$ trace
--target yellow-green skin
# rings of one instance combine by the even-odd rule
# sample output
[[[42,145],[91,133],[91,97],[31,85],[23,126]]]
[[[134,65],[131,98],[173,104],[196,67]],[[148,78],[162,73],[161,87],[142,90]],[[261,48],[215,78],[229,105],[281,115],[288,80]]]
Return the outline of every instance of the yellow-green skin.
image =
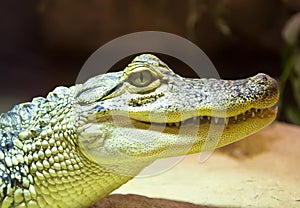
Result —
[[[70,87],[58,87],[45,98],[39,97],[28,103],[17,105],[10,111],[1,115],[0,120],[0,203],[1,207],[88,207],[134,177],[145,167],[159,158],[195,153],[229,144],[257,131],[271,123],[275,119],[276,110],[268,109],[277,102],[279,95],[278,86],[275,80],[264,74],[259,74],[248,79],[232,81],[209,79],[193,79],[183,78],[176,74],[164,63],[154,56],[149,54],[145,54],[135,58],[123,71],[96,76],[83,84]],[[195,130],[195,124],[191,123],[184,124],[183,121],[194,117],[199,117],[200,121]],[[220,135],[214,132],[208,134],[210,127],[222,128]],[[182,121],[180,128],[174,125],[163,125]],[[227,118],[225,124],[216,123],[222,118]],[[204,119],[200,116],[210,116]]]

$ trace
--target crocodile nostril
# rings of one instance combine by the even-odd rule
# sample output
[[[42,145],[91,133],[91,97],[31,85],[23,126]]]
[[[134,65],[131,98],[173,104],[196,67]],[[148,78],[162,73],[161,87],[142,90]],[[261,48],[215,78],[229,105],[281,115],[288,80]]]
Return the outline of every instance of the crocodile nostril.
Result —
[[[267,83],[270,79],[271,78],[267,75],[263,73],[261,73],[257,74],[257,75],[252,78],[254,78],[254,82],[258,84],[266,84],[266,81]]]

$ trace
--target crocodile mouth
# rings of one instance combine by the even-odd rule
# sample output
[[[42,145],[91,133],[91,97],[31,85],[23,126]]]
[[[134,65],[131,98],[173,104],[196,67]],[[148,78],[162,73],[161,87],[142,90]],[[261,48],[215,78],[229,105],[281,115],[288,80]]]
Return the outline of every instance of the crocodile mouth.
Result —
[[[101,117],[94,119],[88,120],[92,123],[103,123],[112,121],[119,126],[124,127],[128,127],[128,124],[132,124],[135,128],[140,129],[147,129],[151,126],[155,127],[159,127],[159,129],[163,128],[173,130],[179,130],[181,127],[194,125],[194,127],[203,125],[207,124],[212,125],[222,125],[229,130],[230,126],[239,125],[247,125],[251,123],[256,122],[260,123],[260,121],[268,120],[267,124],[268,123],[275,119],[277,113],[278,107],[276,106],[266,108],[252,108],[242,113],[232,116],[228,117],[206,116],[208,115],[190,117],[182,121],[176,122],[162,122],[150,121],[150,122],[132,118],[122,115],[107,116]]]
[[[272,107],[268,108],[257,109],[259,108],[252,108],[240,114],[234,115],[236,116],[226,117],[202,116],[197,116],[178,122],[163,123],[149,122],[143,122],[145,123],[155,125],[163,125],[169,127],[179,128],[183,125],[193,124],[200,125],[204,124],[209,123],[216,125],[223,125],[227,128],[229,128],[229,126],[246,122],[252,119],[263,119],[268,118],[275,117],[278,109],[277,105]]]

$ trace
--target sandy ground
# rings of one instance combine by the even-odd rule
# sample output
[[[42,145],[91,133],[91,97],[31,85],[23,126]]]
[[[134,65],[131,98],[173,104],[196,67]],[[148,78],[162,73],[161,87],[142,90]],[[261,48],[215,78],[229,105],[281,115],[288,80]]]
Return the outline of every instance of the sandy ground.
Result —
[[[199,155],[192,155],[188,156],[176,166],[167,172],[155,176],[135,179],[129,182],[114,192],[123,194],[132,193],[151,197],[172,199],[190,202],[203,205],[212,205],[220,207],[244,207],[267,208],[300,208],[300,128],[295,126],[282,123],[275,123],[262,131],[243,140],[213,153],[211,157],[204,163],[199,164]]]

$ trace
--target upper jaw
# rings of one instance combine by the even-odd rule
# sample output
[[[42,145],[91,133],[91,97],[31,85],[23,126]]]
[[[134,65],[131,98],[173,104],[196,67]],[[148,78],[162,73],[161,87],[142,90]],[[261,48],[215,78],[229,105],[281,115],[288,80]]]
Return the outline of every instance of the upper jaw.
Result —
[[[243,120],[248,117],[265,116],[272,114],[272,108],[277,102],[279,98],[279,88],[276,80],[264,74],[260,74],[246,79],[233,81],[210,79],[191,79],[183,78],[174,84],[169,84],[167,91],[155,101],[142,106],[128,107],[130,117],[139,121],[161,123],[174,123],[178,126],[178,122],[183,122],[195,118],[207,118],[207,120],[214,118],[217,124],[222,118],[225,123],[236,120]],[[137,97],[143,97],[142,94]],[[155,91],[151,94],[155,95]]]
[[[277,82],[266,74],[259,74],[247,79],[233,81],[210,79],[190,79],[177,77],[175,83],[163,84],[155,91],[144,94],[136,94],[132,95],[127,93],[120,94],[117,98],[113,98],[102,101],[98,104],[103,109],[108,109],[104,112],[100,111],[96,109],[97,103],[91,110],[91,118],[96,119],[112,115],[124,116],[137,121],[149,123],[164,124],[168,126],[180,126],[181,124],[194,122],[198,120],[202,123],[211,121],[217,124],[232,124],[241,122],[254,117],[265,117],[270,116],[276,112],[270,108],[277,103],[279,96],[279,90]],[[145,104],[134,106],[130,105],[130,101],[135,99],[142,100]],[[95,109],[99,112],[94,112]]]

